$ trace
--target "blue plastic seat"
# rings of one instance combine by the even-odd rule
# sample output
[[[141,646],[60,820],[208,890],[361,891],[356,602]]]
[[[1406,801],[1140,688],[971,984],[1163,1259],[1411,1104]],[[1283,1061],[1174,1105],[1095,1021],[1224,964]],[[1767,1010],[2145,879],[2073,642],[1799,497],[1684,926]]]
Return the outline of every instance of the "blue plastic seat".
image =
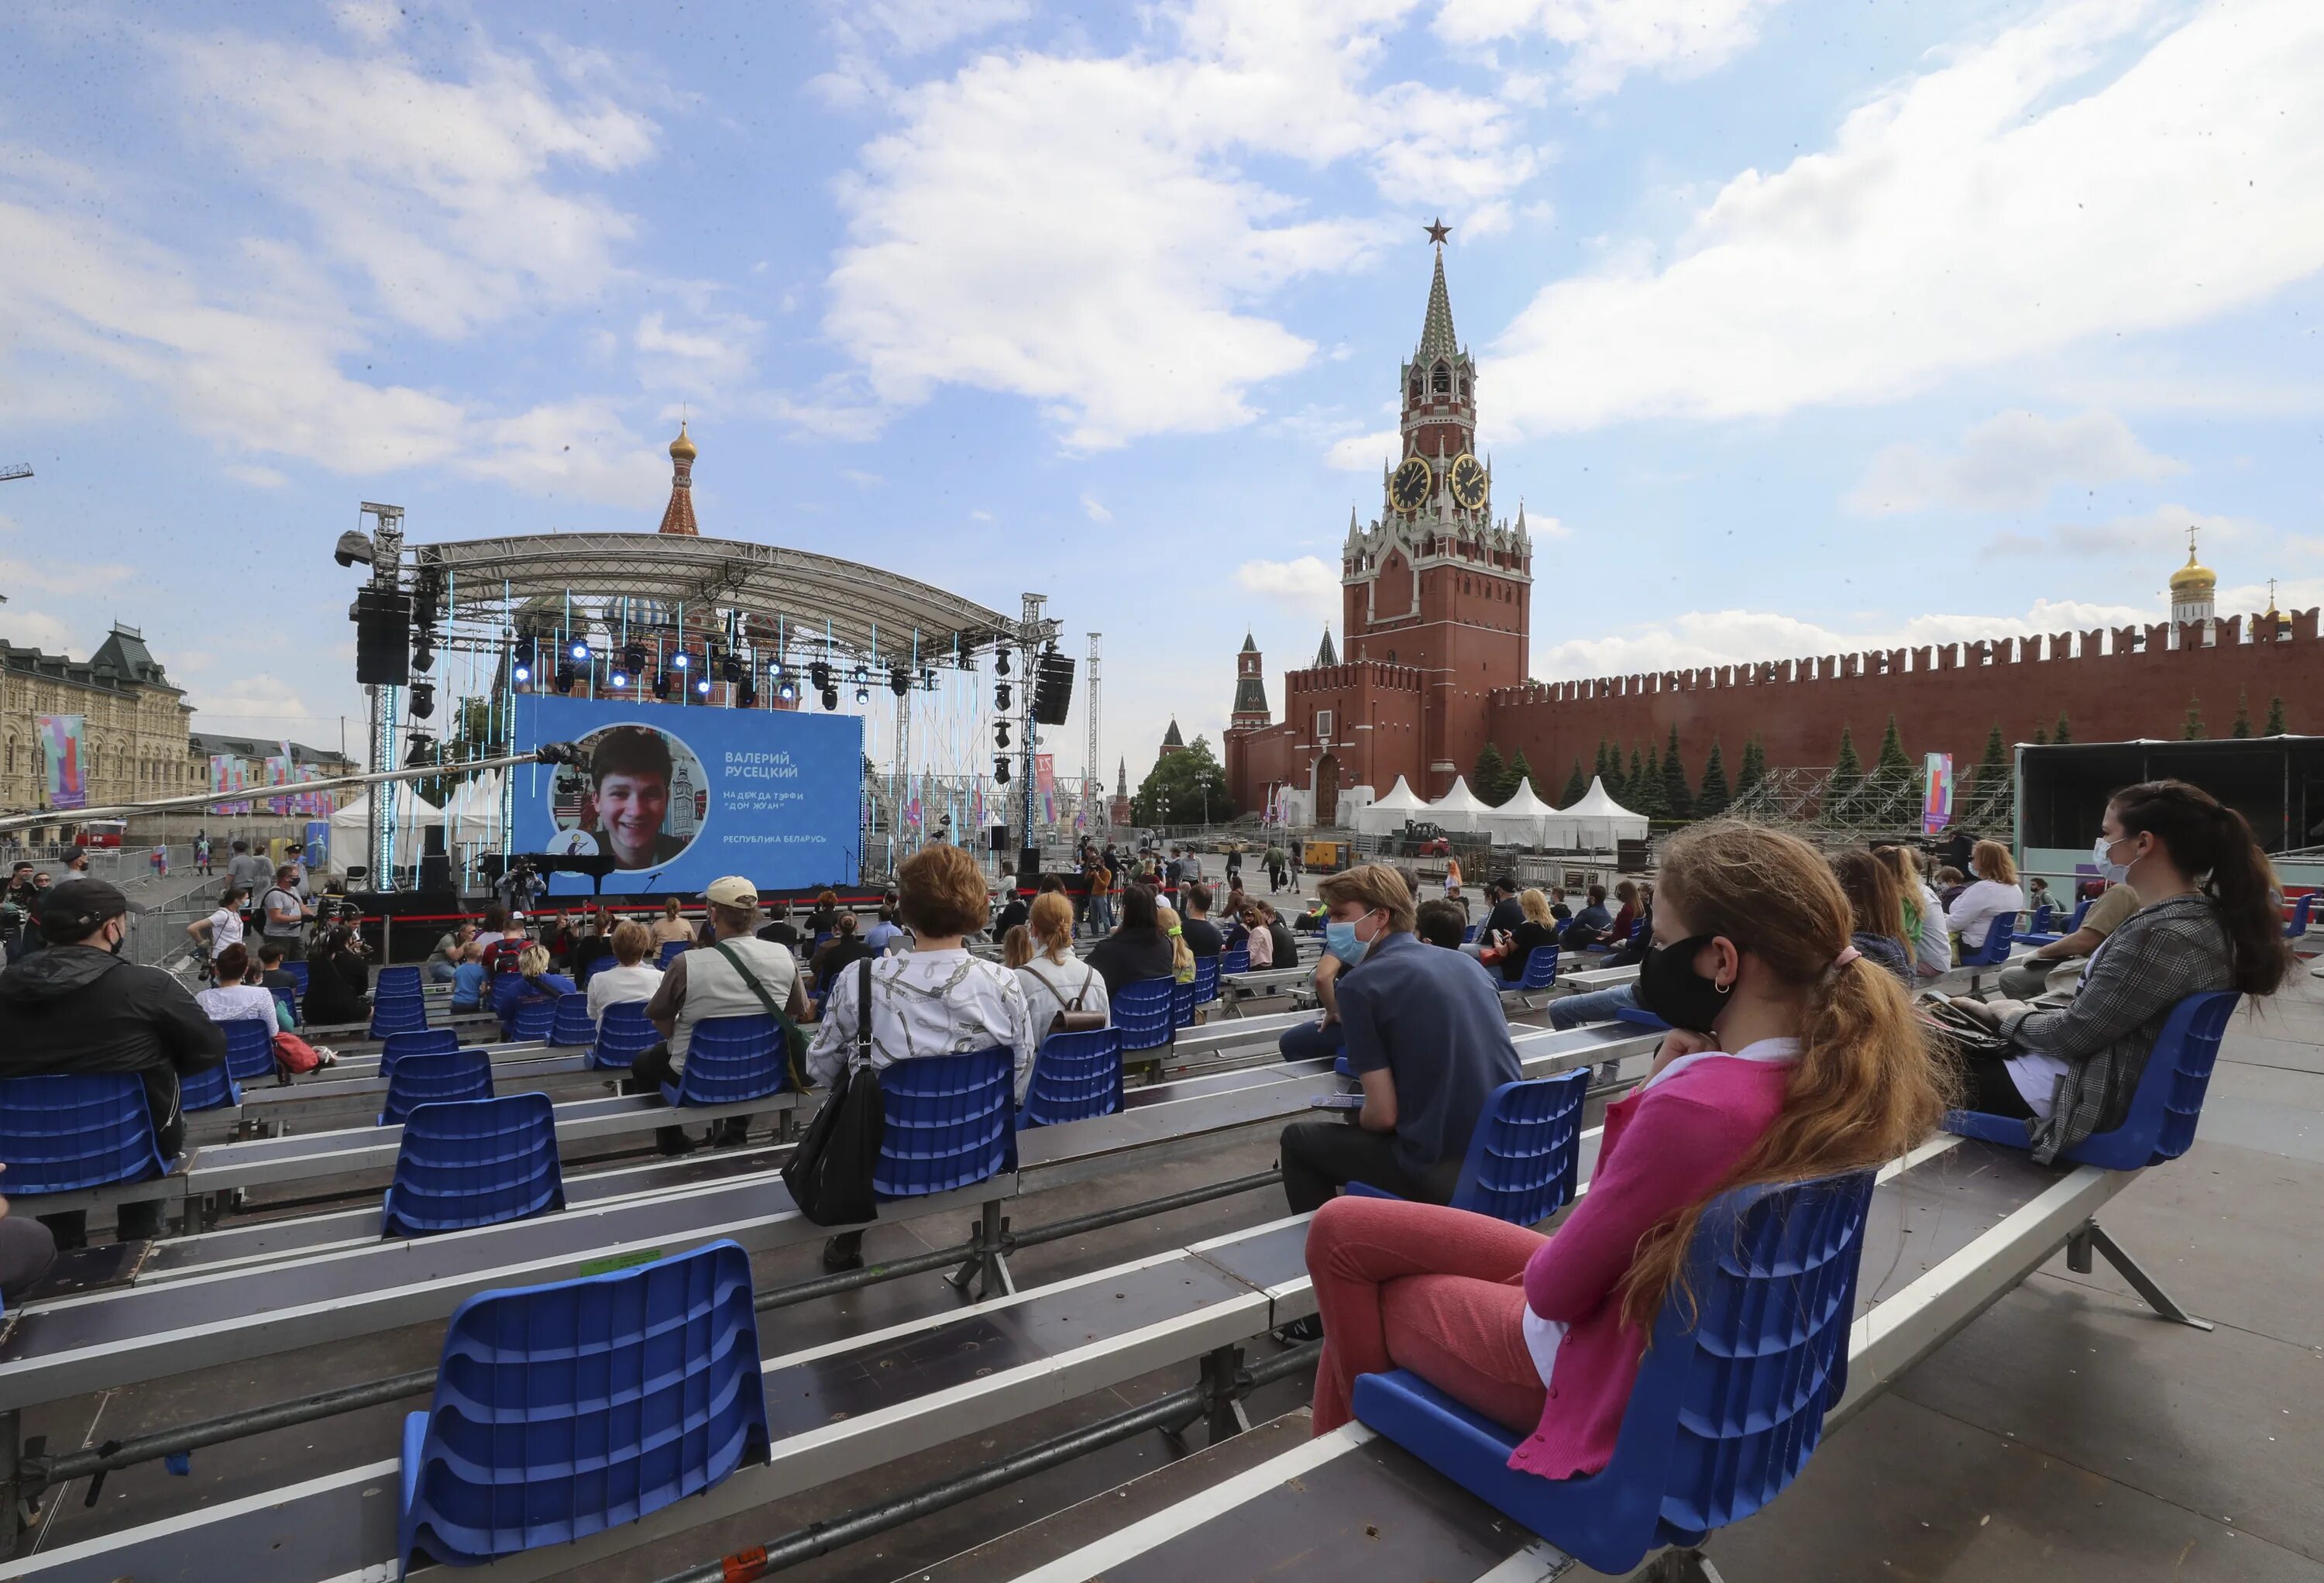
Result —
[[[226,1043],[225,1070],[238,1082],[271,1081],[277,1074],[273,1026],[251,1017],[238,1017],[220,1023]]]
[[[421,1031],[428,1026],[424,1004],[417,995],[401,996],[375,997],[368,1031],[368,1037],[383,1040],[390,1034]]]
[[[503,1038],[508,1041],[540,1042],[547,1039],[553,1028],[558,1003],[558,999],[540,999],[514,1004],[503,1028]]]
[[[661,1038],[646,1016],[646,1002],[609,1003],[598,1021],[589,1059],[590,1067],[603,1069],[628,1069],[637,1056],[651,1049]]]
[[[2046,930],[2037,929],[2013,933],[2014,942],[2037,948],[2052,943],[2079,930],[2091,904],[2091,898],[2085,898],[2078,902],[2061,928]]]
[[[391,1075],[397,1061],[412,1055],[455,1052],[460,1048],[458,1034],[449,1028],[431,1028],[414,1032],[391,1034],[383,1041],[380,1068],[381,1075]]]
[[[2295,899],[2292,919],[2286,924],[2285,932],[2286,938],[2298,939],[2302,937],[2307,933],[2316,894],[2311,893]]]
[[[1120,1049],[1124,1056],[1171,1044],[1174,1035],[1174,1004],[1177,986],[1172,978],[1155,978],[1126,984],[1110,1005],[1113,1027],[1120,1035]]]
[[[2184,998],[2173,1008],[2147,1059],[2123,1123],[2113,1130],[2095,1134],[2060,1153],[2060,1162],[2117,1170],[2138,1170],[2180,1157],[2190,1146],[2224,1032],[2240,998],[2236,991],[2202,992]],[[2031,1146],[2026,1121],[1977,1112],[1957,1111],[1947,1116],[1946,1129],[1960,1135],[2022,1149]]]
[[[1721,1196],[1707,1207],[1691,1246],[1686,1287],[1665,1300],[1629,1398],[1609,1466],[1594,1474],[1554,1480],[1506,1466],[1522,1437],[1469,1410],[1407,1371],[1360,1375],[1352,1393],[1354,1416],[1517,1523],[1598,1571],[1626,1577],[1655,1548],[1700,1544],[1709,1534],[1764,1507],[1797,1476],[1820,1441],[1825,1413],[1843,1394],[1871,1172],[1807,1182],[1746,1188]]]
[[[384,1199],[383,1236],[419,1236],[512,1221],[565,1207],[552,1106],[545,1093],[530,1092],[498,1097],[418,1104],[404,1120],[394,1175]]]
[[[1112,1027],[1082,1032],[1048,1034],[1038,1049],[1019,1121],[1019,1126],[1037,1126],[1117,1114],[1123,1106],[1123,1078],[1119,1032]]]
[[[420,1104],[484,1098],[493,1097],[493,1078],[489,1057],[481,1047],[466,1047],[448,1051],[401,1056],[389,1074],[389,1088],[377,1125],[401,1125]]]
[[[0,1162],[6,1163],[5,1193],[12,1198],[70,1191],[119,1182],[143,1180],[166,1174],[170,1165],[160,1155],[142,1078],[133,1073],[74,1073],[0,1078]]]
[[[1194,958],[1194,1004],[1198,1007],[1210,1005],[1219,998],[1218,983],[1221,970],[1219,956]]]
[[[309,965],[305,960],[290,960],[286,959],[281,966],[295,983],[298,995],[303,998],[309,989],[310,981]]]
[[[180,1075],[180,1110],[187,1114],[219,1108],[238,1107],[242,1102],[240,1088],[226,1067],[221,1064]]]
[[[723,1240],[639,1267],[542,1286],[484,1291],[463,1302],[449,1321],[431,1406],[405,1419],[400,1485],[399,1547],[406,1576],[416,1555],[463,1565],[582,1538],[628,1523],[715,1486],[743,1464],[765,1461],[769,1441],[749,1260],[735,1242]]]
[[[679,956],[688,949],[688,941],[671,940],[661,943],[657,960],[657,966],[665,969]]]
[[[1247,943],[1226,949],[1220,959],[1220,971],[1222,975],[1237,975],[1250,971],[1250,949]]]
[[[294,1028],[300,1024],[296,991],[284,987],[275,987],[271,991],[279,1006],[289,1012],[290,1023]]]
[[[421,970],[417,965],[383,967],[378,969],[374,987],[375,995],[396,998],[420,995],[422,992]]]
[[[1973,949],[1963,945],[1961,965],[1965,967],[1985,967],[1999,965],[2007,961],[2020,913],[1997,914],[1989,921],[1984,942]]]
[[[2051,930],[2055,911],[2052,903],[2044,902],[2034,909],[2027,928],[2022,931],[2013,930],[2011,938],[2014,944],[2041,944],[2058,937]]]
[[[880,1071],[885,1125],[873,1180],[878,1194],[901,1199],[942,1192],[983,1180],[1015,1166],[1012,1051],[997,1049],[895,1060]]]
[[[1554,945],[1536,947],[1528,954],[1520,980],[1516,985],[1504,986],[1526,993],[1536,992],[1553,986],[1555,981],[1560,961],[1560,949]]]
[[[1174,981],[1171,1000],[1171,1020],[1173,1030],[1192,1025],[1194,1022],[1196,987],[1193,981],[1182,982]]]
[[[1480,1112],[1450,1206],[1521,1226],[1537,1226],[1572,1201],[1578,1180],[1580,1124],[1591,1070],[1584,1068],[1546,1078],[1507,1083],[1495,1089]],[[1351,1182],[1345,1190],[1354,1196],[1389,1198],[1397,1196],[1366,1184]]]
[[[552,1047],[568,1048],[592,1045],[595,1039],[595,1024],[588,1013],[586,993],[573,993],[559,996],[552,1004],[552,1019],[545,1041]]]
[[[673,1106],[717,1106],[754,1099],[784,1091],[789,1085],[784,1043],[770,1015],[762,1014],[706,1019],[693,1025],[678,1082],[660,1085],[664,1099]]]

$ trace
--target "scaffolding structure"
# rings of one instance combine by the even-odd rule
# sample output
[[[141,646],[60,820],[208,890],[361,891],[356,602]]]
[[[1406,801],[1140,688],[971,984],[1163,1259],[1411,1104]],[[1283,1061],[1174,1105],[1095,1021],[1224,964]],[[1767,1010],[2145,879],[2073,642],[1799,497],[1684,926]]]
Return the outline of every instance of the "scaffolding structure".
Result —
[[[1923,768],[1903,771],[1868,771],[1848,782],[1831,769],[1770,768],[1760,779],[1737,793],[1725,811],[1729,816],[1791,829],[1821,847],[1840,847],[1879,838],[1909,838],[1919,836],[1928,784]],[[1966,782],[1956,789],[1950,822],[1976,829],[2004,830],[2013,829],[2015,805],[2015,781],[2006,777],[1992,788]]]

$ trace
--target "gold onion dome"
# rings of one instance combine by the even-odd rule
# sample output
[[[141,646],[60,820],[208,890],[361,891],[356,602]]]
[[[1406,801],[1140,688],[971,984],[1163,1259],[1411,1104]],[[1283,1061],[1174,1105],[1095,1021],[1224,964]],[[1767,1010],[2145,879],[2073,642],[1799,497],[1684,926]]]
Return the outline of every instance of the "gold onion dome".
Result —
[[[2188,563],[2170,577],[2169,587],[2173,594],[2213,591],[2216,586],[2216,575],[2198,562],[2195,550],[2190,546]]]
[[[669,452],[673,459],[691,462],[698,455],[696,448],[687,436],[686,425],[682,421],[680,434],[669,444]]]

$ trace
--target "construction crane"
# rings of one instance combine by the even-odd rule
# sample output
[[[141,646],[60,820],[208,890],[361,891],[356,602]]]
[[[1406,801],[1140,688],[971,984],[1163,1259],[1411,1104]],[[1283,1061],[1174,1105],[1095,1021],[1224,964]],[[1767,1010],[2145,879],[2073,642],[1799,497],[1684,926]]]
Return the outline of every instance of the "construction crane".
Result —
[[[31,464],[19,464],[0,466],[0,481],[8,481],[33,477],[33,470]]]

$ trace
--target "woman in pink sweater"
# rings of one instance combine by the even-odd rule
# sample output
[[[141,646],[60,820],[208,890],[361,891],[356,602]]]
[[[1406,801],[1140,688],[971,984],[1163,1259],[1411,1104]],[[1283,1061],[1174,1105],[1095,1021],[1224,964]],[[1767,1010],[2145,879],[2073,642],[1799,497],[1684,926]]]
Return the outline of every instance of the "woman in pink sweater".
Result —
[[[1729,1189],[1865,1168],[1901,1153],[1936,1127],[1946,1102],[1902,986],[1849,945],[1853,915],[1822,856],[1796,838],[1751,826],[1701,825],[1672,839],[1662,860],[1652,949],[1640,967],[1638,1003],[1672,1023],[1646,1083],[1609,1107],[1596,1166],[1583,1195],[1552,1237],[1464,1211],[1385,1199],[1338,1198],[1315,1215],[1305,1252],[1326,1338],[1314,1393],[1314,1432],[1322,1435],[1347,1422],[1355,1377],[1403,1366],[1525,1439],[1509,1466],[1554,1479],[1599,1471],[1609,1462],[1646,1339],[1665,1294],[1679,1278],[1702,1206]]]

